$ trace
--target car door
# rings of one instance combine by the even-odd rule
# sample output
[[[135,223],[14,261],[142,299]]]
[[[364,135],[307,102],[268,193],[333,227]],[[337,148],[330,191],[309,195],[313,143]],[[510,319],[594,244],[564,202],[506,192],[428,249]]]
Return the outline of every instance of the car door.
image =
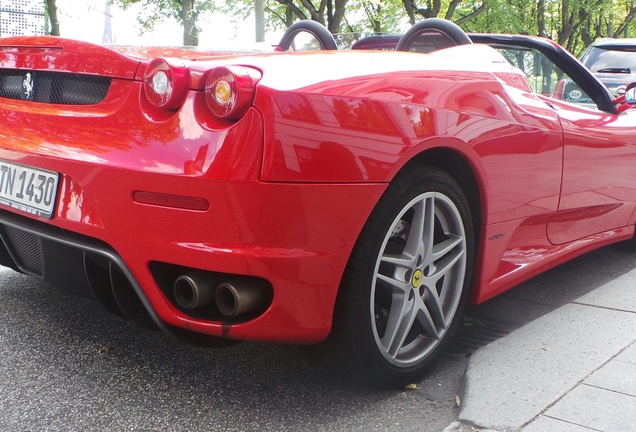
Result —
[[[615,114],[563,102],[551,100],[547,103],[552,104],[560,117],[564,132],[564,149],[562,187],[558,213],[548,224],[548,236],[551,242],[557,244],[565,243],[599,233],[623,227],[631,222],[636,200],[636,111]]]
[[[526,46],[516,46],[512,43],[498,48],[510,62],[524,71],[531,86],[538,96],[558,114],[563,130],[564,145],[562,182],[558,210],[550,219],[547,230],[548,239],[554,244],[562,244],[597,234],[608,235],[615,230],[634,222],[633,217],[636,200],[636,111],[612,112],[614,106],[605,98],[598,98],[605,90],[576,60],[567,55],[560,55],[557,49],[547,44],[532,46],[532,41],[528,40]],[[593,96],[589,96],[583,88],[592,89]]]

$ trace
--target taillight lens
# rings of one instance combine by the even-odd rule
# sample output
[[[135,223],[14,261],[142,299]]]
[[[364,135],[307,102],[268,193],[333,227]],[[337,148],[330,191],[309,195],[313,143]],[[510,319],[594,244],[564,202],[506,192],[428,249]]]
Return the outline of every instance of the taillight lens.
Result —
[[[189,73],[187,67],[179,60],[156,58],[151,61],[148,66],[144,78],[144,91],[147,98],[152,104],[158,107],[168,109],[177,109],[183,102],[189,83]]]
[[[237,120],[241,118],[252,104],[255,93],[256,84],[261,77],[261,73],[254,69],[248,67],[236,66],[229,66],[213,69],[208,75],[205,87],[205,96],[206,104],[214,115],[220,118],[231,120]]]

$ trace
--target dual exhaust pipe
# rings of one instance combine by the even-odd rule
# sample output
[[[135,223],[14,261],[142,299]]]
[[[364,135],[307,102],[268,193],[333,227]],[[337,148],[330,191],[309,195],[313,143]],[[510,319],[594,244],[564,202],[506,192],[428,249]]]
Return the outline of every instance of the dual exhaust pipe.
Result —
[[[260,310],[264,310],[267,305],[271,290],[268,283],[262,279],[254,277],[241,276],[227,281],[227,276],[223,276],[201,271],[198,271],[179,276],[174,284],[173,291],[175,299],[179,306],[187,310],[193,310],[214,303],[223,316],[234,318]]]

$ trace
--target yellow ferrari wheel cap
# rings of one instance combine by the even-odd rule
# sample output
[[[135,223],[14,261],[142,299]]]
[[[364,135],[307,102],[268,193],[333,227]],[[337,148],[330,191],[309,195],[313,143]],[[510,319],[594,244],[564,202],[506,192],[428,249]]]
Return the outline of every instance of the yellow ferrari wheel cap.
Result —
[[[415,289],[419,288],[422,282],[423,276],[423,275],[422,271],[418,269],[413,274],[411,282],[412,287]]]

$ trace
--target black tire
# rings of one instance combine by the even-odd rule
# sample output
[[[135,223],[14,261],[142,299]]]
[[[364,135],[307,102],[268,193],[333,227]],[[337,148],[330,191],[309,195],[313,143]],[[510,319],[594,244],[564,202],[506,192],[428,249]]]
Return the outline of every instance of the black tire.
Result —
[[[474,256],[474,236],[469,206],[461,188],[446,172],[431,166],[410,167],[395,179],[381,198],[362,231],[347,266],[336,303],[332,333],[326,342],[331,360],[337,359],[336,366],[367,384],[377,387],[403,388],[407,384],[417,382],[445,350],[461,322],[471,281]],[[433,258],[433,250],[440,255]],[[421,231],[412,231],[420,225]]]

